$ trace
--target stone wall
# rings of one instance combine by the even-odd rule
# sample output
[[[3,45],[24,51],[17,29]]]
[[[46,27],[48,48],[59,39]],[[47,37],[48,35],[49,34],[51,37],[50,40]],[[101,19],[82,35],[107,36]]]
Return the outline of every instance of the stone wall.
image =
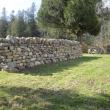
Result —
[[[34,38],[13,38],[8,37],[6,38],[1,38],[0,41],[0,69],[5,70],[15,70],[15,71],[24,69],[26,68],[35,67],[42,64],[53,63],[60,61],[65,61],[73,59],[80,57],[81,57],[81,53],[82,54],[80,45],[78,42],[74,41],[59,39],[52,39]]]

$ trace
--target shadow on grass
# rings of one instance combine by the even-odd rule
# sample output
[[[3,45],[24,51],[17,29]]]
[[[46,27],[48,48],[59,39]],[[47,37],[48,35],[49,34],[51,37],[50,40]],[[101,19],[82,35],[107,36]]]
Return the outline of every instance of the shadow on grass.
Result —
[[[84,56],[82,57],[74,60],[63,62],[61,62],[53,64],[48,64],[39,66],[35,68],[29,69],[23,71],[24,74],[38,75],[42,76],[53,75],[55,73],[60,72],[64,70],[66,70],[72,67],[75,67],[85,62],[88,62],[99,59],[100,58],[102,57],[98,57],[94,56],[93,57],[89,56]]]
[[[40,89],[35,90],[33,89],[21,87],[10,87],[12,88],[6,87],[0,87],[0,91],[1,91],[8,95],[0,97],[0,110],[110,110],[110,95],[106,94],[100,94],[96,95],[93,97],[89,97],[78,93],[78,91],[64,90],[58,90],[58,91],[47,89],[42,88]]]

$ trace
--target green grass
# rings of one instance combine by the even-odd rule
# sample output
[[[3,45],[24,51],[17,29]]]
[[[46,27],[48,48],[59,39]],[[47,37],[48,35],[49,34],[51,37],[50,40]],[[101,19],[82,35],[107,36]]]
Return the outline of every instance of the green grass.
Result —
[[[46,65],[40,66],[35,69],[30,70],[20,73],[14,73],[0,72],[0,110],[110,110],[110,56],[108,55],[84,55],[83,57],[75,60],[72,60],[68,62],[63,62],[56,64]]]

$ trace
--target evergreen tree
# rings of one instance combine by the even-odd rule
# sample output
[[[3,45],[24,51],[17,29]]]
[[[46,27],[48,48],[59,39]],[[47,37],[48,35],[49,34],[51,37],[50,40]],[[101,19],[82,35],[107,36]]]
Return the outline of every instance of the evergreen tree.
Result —
[[[14,10],[13,9],[10,15],[10,19],[8,24],[10,24],[8,26],[7,35],[13,35],[13,31],[12,33],[13,30],[12,25],[14,22],[16,18],[14,14]]]
[[[68,29],[77,36],[78,40],[81,41],[81,36],[85,33],[89,33],[93,35],[97,35],[99,33],[101,25],[100,24],[96,11],[96,4],[102,0],[43,0],[42,3],[41,7],[38,14],[38,18],[39,24],[44,26],[45,29],[45,27],[58,28],[64,28],[68,30]]]
[[[18,14],[17,25],[16,24],[17,28],[16,26],[17,32],[17,36],[21,37],[24,36],[25,28],[24,13],[24,9],[23,11],[18,11]]]
[[[36,8],[35,3],[32,3],[32,5],[30,9],[28,9],[27,13],[28,19],[28,23],[27,30],[29,31],[29,35],[32,36],[39,36],[40,32],[39,34],[37,27],[36,23],[37,25],[35,17]]]
[[[12,36],[14,36],[23,37],[25,34],[25,29],[26,27],[24,19],[24,10],[22,11],[18,11],[18,12],[17,16],[13,16],[13,14],[11,14],[10,28],[11,29],[9,29]]]
[[[6,37],[7,34],[8,24],[6,12],[6,9],[4,7],[2,10],[2,15],[0,19],[0,37]]]

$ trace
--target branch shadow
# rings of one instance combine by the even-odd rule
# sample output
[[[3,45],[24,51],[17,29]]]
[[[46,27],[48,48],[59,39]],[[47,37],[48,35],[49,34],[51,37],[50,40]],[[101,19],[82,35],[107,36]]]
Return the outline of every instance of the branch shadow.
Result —
[[[83,57],[76,59],[68,61],[64,62],[66,61],[62,62],[60,62],[51,64],[47,64],[39,66],[38,67],[29,69],[30,68],[26,68],[26,70],[24,70],[20,73],[27,74],[25,75],[30,74],[34,76],[38,75],[42,76],[46,76],[55,74],[55,73],[63,71],[68,69],[72,67],[74,68],[75,67],[85,62],[88,62],[99,59],[100,58],[102,57],[98,57],[94,56],[93,57],[89,56],[83,56]]]
[[[23,87],[2,87],[4,86],[0,87],[0,90],[6,94],[8,94],[8,98],[7,96],[0,96],[0,110],[110,110],[110,95],[106,94],[97,94],[96,96],[92,97],[86,96],[82,94],[79,94],[78,91],[66,90],[53,90],[42,88],[38,89],[34,89]]]

